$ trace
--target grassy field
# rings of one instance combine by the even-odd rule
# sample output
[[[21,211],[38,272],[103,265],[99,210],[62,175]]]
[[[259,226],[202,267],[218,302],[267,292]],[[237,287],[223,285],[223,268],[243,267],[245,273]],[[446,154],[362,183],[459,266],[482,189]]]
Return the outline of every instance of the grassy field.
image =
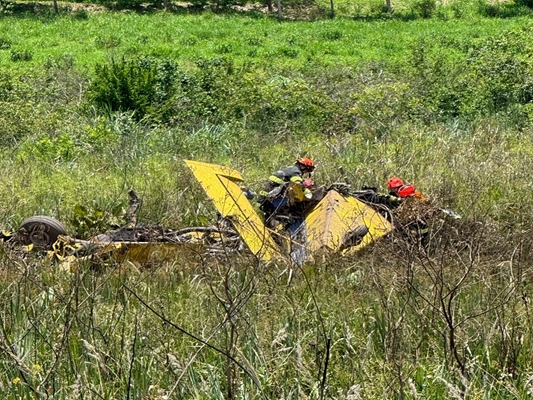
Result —
[[[373,62],[397,63],[405,60],[413,44],[423,38],[437,41],[452,38],[458,42],[468,43],[491,35],[499,31],[528,26],[529,16],[506,19],[489,18],[437,20],[415,19],[409,22],[396,19],[369,21],[344,18],[311,22],[303,21],[292,21],[280,22],[270,18],[257,18],[235,15],[219,15],[210,13],[178,16],[164,13],[141,15],[133,13],[98,13],[81,20],[66,16],[40,20],[30,16],[23,17],[7,16],[3,17],[0,24],[0,41],[7,44],[0,53],[0,67],[22,72],[61,57],[69,57],[79,68],[89,68],[114,56],[144,54],[176,59],[182,68],[187,68],[199,58],[230,57],[238,64],[253,63],[265,68],[273,68],[279,71],[305,69],[309,64],[326,68],[342,66],[347,67]],[[31,53],[31,60],[13,62],[13,55]]]
[[[533,389],[532,328],[530,300],[533,295],[531,252],[533,72],[530,12],[511,3],[456,2],[438,6],[430,19],[415,15],[415,3],[392,4],[396,12],[385,16],[373,2],[337,3],[337,17],[278,21],[275,17],[257,13],[119,12],[16,12],[8,7],[0,17],[0,226],[15,230],[24,218],[42,213],[60,219],[74,237],[87,238],[123,223],[130,188],[143,199],[137,221],[177,228],[214,223],[217,214],[183,162],[184,158],[235,167],[255,190],[273,170],[292,163],[297,156],[309,156],[319,164],[314,178],[319,185],[339,181],[383,188],[388,177],[396,174],[413,183],[437,206],[460,212],[461,221],[432,220],[430,245],[423,248],[394,235],[353,256],[327,255],[301,267],[283,262],[262,263],[247,254],[213,257],[189,253],[171,263],[145,266],[95,259],[67,272],[43,256],[0,245],[0,391],[6,399],[421,399],[528,399]]]
[[[432,52],[451,60],[465,58],[468,48],[506,30],[528,29],[528,17],[511,18],[433,19],[359,21],[346,19],[280,23],[273,19],[207,14],[178,16],[170,14],[99,13],[88,15],[87,19],[77,19],[68,14],[59,17],[5,16],[0,20],[0,41],[5,43],[0,53],[4,95],[4,174],[12,190],[4,192],[9,199],[38,197],[25,204],[9,201],[4,220],[19,222],[22,215],[40,212],[61,216],[75,205],[76,199],[85,198],[89,201],[108,191],[114,199],[132,185],[153,195],[159,192],[151,179],[143,182],[145,176],[156,174],[167,189],[184,168],[181,159],[192,158],[232,165],[241,171],[253,185],[258,185],[268,171],[290,162],[301,153],[317,158],[322,166],[316,174],[325,181],[339,179],[335,172],[341,164],[349,173],[354,184],[371,184],[381,186],[389,174],[405,174],[427,192],[436,191],[444,179],[459,183],[466,168],[454,168],[455,164],[490,161],[469,150],[489,142],[502,158],[500,146],[515,160],[498,167],[528,170],[527,159],[514,153],[530,152],[527,132],[503,131],[487,119],[480,128],[465,126],[469,118],[432,125],[407,125],[397,120],[404,107],[401,103],[403,83],[392,83],[390,75],[414,62],[413,50],[423,41],[429,58]],[[127,113],[106,119],[89,110],[84,96],[97,64],[104,64],[112,57],[136,57],[140,55],[176,60],[180,71],[195,71],[199,60],[229,59],[236,75],[242,74],[246,82],[259,82],[263,102],[285,102],[283,109],[270,111],[280,115],[276,125],[262,122],[263,131],[247,126],[242,118],[207,116],[191,127],[184,124],[163,127],[131,121]],[[362,119],[375,118],[380,120],[373,127],[365,126],[353,135],[346,131],[354,126],[322,127],[313,121],[301,127],[283,126],[284,110],[297,106],[298,97],[290,98],[290,93],[296,93],[322,107],[333,100],[335,109],[327,113],[348,115],[359,102],[371,110]],[[25,171],[22,182],[13,182],[10,168]],[[242,99],[234,100],[246,103],[252,95],[243,88]],[[30,181],[31,191],[44,192],[32,194],[22,188]],[[324,92],[326,97],[312,98],[314,92]],[[27,163],[29,159],[40,164],[38,169]],[[382,109],[383,115],[375,117],[370,113]],[[519,180],[517,190],[528,184]],[[166,218],[157,211],[155,220]],[[323,136],[319,130],[329,131],[330,135]],[[174,209],[182,207],[170,201]],[[469,129],[475,133],[463,135]]]

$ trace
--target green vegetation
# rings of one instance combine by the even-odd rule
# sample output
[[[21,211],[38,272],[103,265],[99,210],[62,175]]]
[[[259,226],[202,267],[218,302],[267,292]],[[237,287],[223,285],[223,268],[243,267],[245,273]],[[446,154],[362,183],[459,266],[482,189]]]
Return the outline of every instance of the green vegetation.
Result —
[[[143,200],[138,222],[178,228],[213,223],[217,216],[182,160],[191,159],[227,165],[239,170],[253,189],[272,171],[302,155],[317,160],[316,183],[347,181],[357,188],[365,184],[383,188],[387,178],[394,174],[412,182],[438,206],[458,211],[464,218],[453,223],[432,222],[430,246],[424,249],[393,236],[352,257],[331,256],[300,267],[275,263],[264,265],[244,255],[237,259],[186,256],[170,264],[145,267],[95,260],[73,271],[64,271],[33,253],[23,258],[7,246],[0,246],[0,324],[0,391],[9,399],[44,398],[231,399],[530,398],[532,389],[531,258],[533,142],[533,48],[529,2],[450,2],[443,4],[426,0],[393,4],[393,13],[386,12],[381,1],[335,3],[336,18],[329,19],[329,3],[288,4],[283,21],[255,10],[218,13],[196,8],[138,12],[66,8],[62,3],[58,15],[33,3],[0,3],[0,217],[3,228],[13,230],[29,215],[46,214],[63,221],[72,235],[85,239],[121,223],[131,187]]]

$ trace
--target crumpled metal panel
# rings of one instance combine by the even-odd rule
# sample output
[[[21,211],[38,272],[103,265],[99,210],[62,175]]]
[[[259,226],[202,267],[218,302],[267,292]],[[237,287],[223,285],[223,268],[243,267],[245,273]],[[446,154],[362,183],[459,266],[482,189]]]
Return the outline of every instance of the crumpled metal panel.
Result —
[[[230,168],[213,164],[186,160],[185,161],[221,215],[231,221],[237,231],[252,253],[262,260],[267,261],[280,254],[280,250],[255,210],[238,185],[244,181],[238,172]]]
[[[374,209],[353,197],[345,197],[331,189],[306,218],[307,240],[307,248],[312,253],[321,250],[328,250],[334,252],[344,251],[352,253],[358,250],[391,231],[392,227],[388,221]]]
[[[204,247],[202,243],[176,243],[142,242],[122,242],[96,243],[93,244],[99,248],[94,254],[83,257],[79,257],[75,255],[65,255],[57,248],[49,252],[50,258],[60,260],[60,268],[70,271],[74,271],[80,264],[86,260],[90,260],[94,257],[103,257],[107,255],[115,261],[121,263],[127,261],[135,265],[142,265],[157,264],[165,262],[171,262],[180,259],[186,259],[202,253]]]

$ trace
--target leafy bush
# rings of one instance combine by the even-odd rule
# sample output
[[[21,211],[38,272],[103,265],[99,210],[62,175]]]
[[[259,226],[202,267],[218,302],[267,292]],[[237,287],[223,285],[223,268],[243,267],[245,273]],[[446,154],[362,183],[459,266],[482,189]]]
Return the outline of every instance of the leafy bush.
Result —
[[[85,238],[89,238],[95,235],[101,234],[111,229],[121,226],[124,222],[122,218],[126,208],[125,204],[118,203],[110,207],[104,201],[93,200],[87,204],[77,204],[74,208],[72,217],[69,221],[69,226],[72,226],[75,230],[76,237]]]
[[[91,125],[87,125],[83,128],[84,132],[80,139],[81,144],[86,147],[88,150],[101,152],[105,149],[108,148],[117,142],[118,134],[109,124],[106,119],[99,117],[94,120]]]
[[[515,2],[516,4],[525,6],[529,8],[533,8],[533,0],[515,0]]]
[[[350,3],[336,3],[336,13],[339,14],[351,15],[359,17],[366,17],[370,16],[375,17],[382,17],[388,12],[385,1],[377,0],[371,0],[363,2],[356,2],[352,4],[348,5]]]
[[[333,29],[335,30],[328,30],[324,32],[323,33],[322,35],[325,40],[334,41],[342,39],[343,35],[344,36],[342,31],[337,29]]]
[[[6,147],[17,144],[26,137],[36,132],[43,134],[52,134],[57,131],[67,118],[68,111],[58,106],[57,97],[51,95],[56,88],[56,82],[45,77],[28,75],[21,79],[16,79],[7,73],[0,73],[0,112],[1,140],[0,147]]]
[[[436,10],[436,0],[418,0],[413,3],[413,7],[416,14],[420,15],[423,18],[431,18],[434,14]]]
[[[325,94],[301,78],[292,78],[278,75],[272,78],[260,86],[255,106],[256,108],[253,112],[255,123],[259,125],[271,125],[280,127],[288,122],[293,122],[291,125],[301,131],[309,130],[318,131],[325,129],[333,116],[332,103]]]
[[[94,3],[98,4],[110,9],[115,10],[146,10],[147,6],[154,8],[161,8],[161,1],[153,0],[148,1],[138,0],[95,0]]]
[[[43,136],[36,140],[29,138],[22,143],[17,153],[18,157],[25,159],[32,159],[36,158],[45,161],[51,161],[55,160],[68,161],[72,160],[76,156],[77,151],[73,140],[69,133],[63,133],[55,137]]]
[[[381,122],[386,125],[408,120],[422,122],[428,124],[438,121],[446,121],[457,118],[470,120],[485,118],[497,114],[517,124],[524,124],[525,106],[533,101],[533,62],[529,56],[533,50],[533,45],[527,32],[523,31],[508,31],[467,46],[457,42],[428,38],[420,41],[413,46],[411,56],[405,69],[387,77],[388,83],[383,78],[360,91],[355,97],[357,104],[353,111],[361,117],[365,117],[365,109],[370,110],[373,116],[379,115],[384,118]],[[403,88],[402,99],[398,98],[399,104],[391,98],[398,88]]]
[[[487,2],[483,0],[478,2],[478,13],[483,16],[488,17],[497,17],[500,13],[501,7],[499,3],[498,2],[492,3]]]
[[[413,91],[413,95],[418,99],[425,110],[416,114],[416,118],[426,123],[445,120],[459,116],[460,100],[463,87],[459,83],[459,76],[464,72],[464,61],[448,48],[452,46],[456,47],[458,43],[435,43],[431,37],[420,41],[413,47],[409,62],[411,70],[407,74],[407,78]]]
[[[141,56],[130,60],[123,58],[119,60],[112,59],[106,64],[97,64],[95,70],[95,76],[88,89],[88,97],[90,102],[102,111],[134,111],[137,118],[140,119],[149,114],[156,114],[162,110],[165,104],[172,96],[174,89],[174,79],[177,74],[177,65],[173,61],[166,59],[158,59],[145,56]]]
[[[29,50],[19,50],[21,51],[16,50],[12,50],[10,53],[10,57],[11,61],[17,62],[20,61],[31,61],[33,58],[33,52]]]
[[[175,65],[162,62],[154,62],[152,58],[141,57],[133,61],[112,61],[108,64],[98,67],[96,76],[89,89],[88,100],[101,111],[121,112],[129,110],[134,112],[137,120],[143,118],[175,126],[199,128],[207,121],[211,124],[238,122],[246,121],[247,126],[264,132],[290,126],[297,130],[311,129],[318,130],[323,128],[332,115],[331,103],[325,94],[310,85],[301,78],[291,78],[279,75],[270,78],[246,66],[236,67],[233,62],[225,58],[205,59],[198,60],[195,69],[187,73],[177,73]],[[150,60],[143,64],[141,60]]]
[[[107,49],[114,48],[119,46],[121,42],[120,38],[116,36],[110,36],[104,35],[102,36],[98,36],[95,40],[95,46],[98,48]]]
[[[378,82],[374,85],[365,87],[362,92],[354,94],[353,100],[356,102],[350,112],[354,117],[360,119],[364,125],[366,129],[374,133],[374,135],[380,138],[396,129],[398,125],[402,124],[411,113],[412,103],[417,103],[413,98],[412,90],[408,84],[388,81],[390,82]]]
[[[529,33],[524,31],[511,32],[507,31],[496,37],[489,38],[473,49],[469,55],[469,71],[462,84],[468,84],[469,100],[477,98],[485,99],[483,106],[490,112],[498,112],[514,104],[527,104],[533,100],[533,62],[529,56],[533,50],[533,44],[529,38]]]
[[[229,115],[223,110],[228,107],[227,101],[237,89],[238,83],[234,71],[234,67],[233,63],[224,58],[218,58],[211,60],[206,60],[202,59],[197,61],[195,71],[181,75],[179,81],[176,82],[176,92],[171,103],[171,118],[174,123],[195,125],[199,122],[208,119],[220,121]]]
[[[13,44],[13,42],[9,39],[4,37],[0,37],[0,50],[9,49]]]

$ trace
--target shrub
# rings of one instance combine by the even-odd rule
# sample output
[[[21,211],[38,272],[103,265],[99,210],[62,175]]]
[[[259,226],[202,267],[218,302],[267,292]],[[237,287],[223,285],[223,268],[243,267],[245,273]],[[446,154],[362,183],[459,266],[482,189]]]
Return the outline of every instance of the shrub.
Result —
[[[51,161],[56,160],[69,161],[73,159],[77,152],[73,139],[69,133],[63,133],[55,137],[43,136],[36,140],[32,138],[27,138],[22,144],[18,150],[17,154],[19,158],[26,159],[32,159],[36,158],[45,161]]]
[[[259,86],[258,97],[252,110],[255,123],[259,125],[284,126],[282,125],[292,122],[293,129],[319,131],[326,128],[332,115],[331,102],[324,93],[317,89],[301,78],[294,78],[277,75]]]
[[[530,60],[529,55],[533,49],[525,31],[512,32],[508,31],[496,37],[489,38],[473,48],[469,55],[468,69],[462,77],[461,84],[465,86],[463,105],[464,112],[479,114],[488,114],[502,111],[515,104],[526,104],[533,100],[533,61]],[[477,108],[471,109],[469,103],[477,102]]]
[[[11,61],[17,62],[20,61],[31,61],[33,58],[33,52],[29,50],[24,50],[18,51],[13,49],[10,53],[10,57]]]
[[[87,204],[77,204],[74,208],[72,217],[69,221],[69,225],[75,229],[76,236],[82,238],[89,238],[95,235],[100,234],[123,224],[122,218],[124,209],[126,209],[125,205],[120,203],[115,204],[111,207],[107,204],[97,199],[92,201]]]
[[[144,56],[129,60],[123,58],[119,60],[111,59],[107,64],[96,64],[95,75],[88,89],[88,100],[99,109],[105,111],[135,111],[136,118],[140,119],[149,114],[156,114],[164,108],[164,103],[171,98],[174,90],[174,79],[177,74],[177,65],[173,61],[166,59],[160,59]]]
[[[420,15],[423,18],[431,18],[434,14],[436,10],[436,0],[417,0],[413,5],[416,14]]]
[[[490,3],[485,0],[479,0],[477,4],[477,10],[479,14],[485,17],[496,17],[500,14],[501,8],[499,2]]]
[[[488,38],[470,46],[462,52],[457,50],[466,47],[458,43],[444,41],[436,42],[434,38],[427,38],[415,44],[406,70],[393,79],[401,81],[406,78],[411,88],[408,101],[416,99],[423,106],[420,113],[412,113],[407,117],[419,119],[426,123],[448,120],[452,118],[478,119],[494,115],[507,116],[516,121],[522,120],[516,112],[521,108],[515,106],[529,104],[533,99],[533,63],[528,56],[533,49],[525,31],[506,31],[497,36]]]
[[[0,50],[9,49],[13,44],[13,42],[9,39],[4,37],[0,37]]]
[[[245,121],[247,127],[265,132],[289,127],[296,130],[311,129],[317,131],[327,125],[323,122],[329,119],[331,112],[329,108],[330,102],[323,92],[318,90],[302,79],[279,75],[268,77],[253,70],[248,66],[236,67],[233,62],[225,58],[198,60],[196,69],[190,73],[181,75],[175,86],[175,93],[171,101],[166,103],[165,114],[173,124],[198,128],[208,120],[210,124],[228,123]]]
[[[354,94],[353,99],[355,103],[350,112],[354,117],[361,120],[367,130],[372,131],[376,137],[380,138],[390,133],[406,120],[411,113],[410,108],[417,102],[413,97],[413,91],[408,84],[391,81],[384,81],[365,87],[363,91],[358,93]]]
[[[70,15],[72,19],[77,20],[88,20],[90,15],[89,16],[89,12],[86,10],[81,9],[72,11]]]
[[[195,125],[199,122],[208,119],[218,121],[232,116],[228,116],[226,111],[228,107],[227,101],[231,101],[231,97],[238,89],[237,77],[234,73],[234,67],[233,63],[224,58],[216,58],[211,60],[201,59],[196,62],[196,69],[188,74],[181,75],[176,83],[176,91],[169,112],[174,123],[182,123]]]
[[[58,106],[57,97],[49,95],[56,90],[56,82],[41,76],[26,75],[23,79],[16,79],[8,74],[0,73],[0,110],[1,142],[0,147],[6,147],[19,144],[21,140],[35,132],[44,135],[52,135],[60,129],[62,124],[71,114],[67,109]]]
[[[102,36],[98,36],[95,40],[95,46],[98,48],[107,49],[114,48],[119,46],[121,42],[121,38],[114,36],[109,36],[106,35]]]
[[[533,8],[533,0],[515,0],[515,3],[519,5],[525,6],[529,8]]]
[[[329,30],[325,31],[322,35],[324,39],[330,41],[334,41],[342,39],[343,35],[343,32],[340,30],[336,29],[334,30]]]
[[[115,129],[110,126],[106,119],[100,117],[95,119],[92,125],[87,125],[83,128],[84,132],[80,139],[81,143],[92,151],[99,151],[101,152],[105,149],[116,143],[119,136]]]

